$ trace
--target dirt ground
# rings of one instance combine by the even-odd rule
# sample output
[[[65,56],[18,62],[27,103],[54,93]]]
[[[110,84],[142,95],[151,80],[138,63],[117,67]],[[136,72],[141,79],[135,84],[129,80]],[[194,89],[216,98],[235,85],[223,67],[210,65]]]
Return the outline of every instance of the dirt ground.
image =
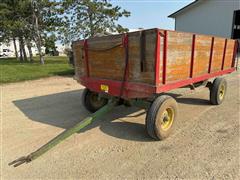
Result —
[[[239,127],[240,117],[239,74],[235,73],[227,76],[228,84],[228,92],[225,102],[219,106],[213,106],[209,104],[209,91],[205,88],[193,91],[183,89],[173,92],[177,97],[179,108],[179,115],[175,132],[167,139],[160,142],[154,141],[146,134],[144,125],[145,117],[144,111],[136,108],[119,107],[86,129],[74,135],[38,159],[28,164],[23,165],[17,168],[9,167],[8,163],[17,158],[32,152],[65,129],[70,127],[81,120],[89,114],[81,104],[81,95],[83,87],[76,83],[72,78],[56,77],[5,85],[1,87],[2,100],[1,145],[1,176],[3,180],[16,179],[240,179],[240,152]]]

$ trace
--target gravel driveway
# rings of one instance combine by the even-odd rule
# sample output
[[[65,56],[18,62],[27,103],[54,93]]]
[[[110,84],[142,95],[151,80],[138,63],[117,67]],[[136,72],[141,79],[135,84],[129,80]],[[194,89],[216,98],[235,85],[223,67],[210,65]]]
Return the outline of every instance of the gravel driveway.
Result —
[[[240,165],[239,116],[240,118],[239,74],[235,73],[227,76],[228,84],[228,93],[224,103],[219,106],[213,106],[209,104],[209,91],[205,88],[193,91],[183,89],[171,92],[177,96],[179,104],[179,113],[176,131],[166,140],[159,142],[153,141],[146,134],[144,124],[145,116],[144,111],[134,108],[119,107],[86,129],[68,139],[35,161],[16,168],[10,167],[6,164],[20,156],[30,153],[64,130],[78,122],[89,114],[81,105],[81,95],[83,87],[76,83],[72,78],[56,77],[5,85],[1,87],[2,95],[2,110],[1,151],[1,176],[3,180],[16,179],[140,179],[240,179]]]

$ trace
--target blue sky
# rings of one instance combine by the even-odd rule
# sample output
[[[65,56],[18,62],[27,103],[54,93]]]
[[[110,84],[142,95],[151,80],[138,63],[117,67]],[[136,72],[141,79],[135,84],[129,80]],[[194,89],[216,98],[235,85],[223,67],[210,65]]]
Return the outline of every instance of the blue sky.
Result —
[[[110,2],[114,5],[118,5],[127,10],[131,12],[131,16],[127,18],[123,18],[119,19],[119,24],[130,29],[145,28],[145,29],[150,28],[154,28],[156,27],[166,29],[174,29],[174,20],[170,18],[166,17],[169,15],[190,3],[194,1],[192,0],[140,0],[111,0]]]

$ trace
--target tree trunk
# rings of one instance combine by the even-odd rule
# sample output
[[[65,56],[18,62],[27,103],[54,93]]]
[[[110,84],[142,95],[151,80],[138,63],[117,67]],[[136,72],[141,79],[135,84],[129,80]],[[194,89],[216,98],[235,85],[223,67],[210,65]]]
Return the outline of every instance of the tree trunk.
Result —
[[[24,60],[25,61],[27,61],[27,59],[28,61],[26,52],[25,48],[25,44],[23,38],[23,37],[18,38],[20,39],[20,43],[21,47]]]
[[[22,45],[23,51],[24,61],[28,61],[27,55],[26,52],[24,40],[22,41]]]
[[[23,62],[23,53],[20,40],[19,41],[19,46],[20,58],[20,62]]]
[[[92,17],[92,13],[90,8],[88,8],[88,16],[90,24],[90,37],[93,37],[95,33],[94,30],[93,22]]]
[[[27,45],[28,51],[29,52],[30,62],[33,62],[33,57],[32,48],[31,50],[32,45],[30,41],[31,40],[26,40],[27,42],[26,41]]]
[[[13,38],[13,42],[14,46],[15,54],[16,59],[18,60],[18,55],[16,42],[16,38],[14,36]]]
[[[40,63],[42,64],[46,63],[44,61],[44,58],[41,47],[41,42],[38,41],[40,40],[36,40],[36,44],[38,51],[40,59]]]
[[[43,64],[44,64],[44,56],[41,48],[42,46],[42,41],[40,31],[39,29],[38,18],[34,10],[33,11],[33,18],[35,26],[36,36],[34,39],[35,39],[36,44],[40,58],[40,63]]]

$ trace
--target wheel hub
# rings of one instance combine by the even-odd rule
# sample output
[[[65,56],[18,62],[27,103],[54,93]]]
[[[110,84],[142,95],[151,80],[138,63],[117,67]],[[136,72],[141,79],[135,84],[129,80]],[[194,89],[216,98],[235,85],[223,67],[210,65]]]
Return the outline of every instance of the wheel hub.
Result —
[[[174,110],[171,108],[167,108],[163,113],[161,120],[161,128],[164,130],[168,130],[172,125],[174,118]]]
[[[92,93],[90,97],[91,104],[95,107],[97,108],[102,106],[104,102],[103,99],[99,99],[98,94]]]
[[[219,95],[219,99],[222,100],[223,100],[225,93],[225,87],[223,83],[220,87]]]

